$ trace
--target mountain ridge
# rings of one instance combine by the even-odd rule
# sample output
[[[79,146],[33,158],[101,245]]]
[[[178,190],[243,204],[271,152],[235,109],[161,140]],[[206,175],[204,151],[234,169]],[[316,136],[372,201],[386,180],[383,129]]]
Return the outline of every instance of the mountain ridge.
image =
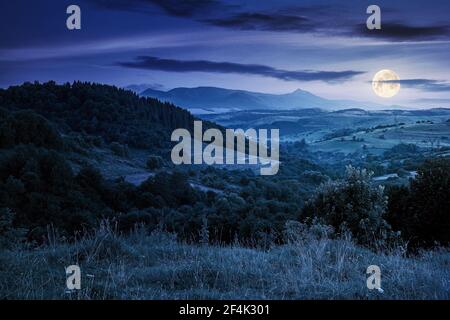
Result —
[[[305,90],[299,89],[289,93],[277,94],[264,93],[242,90],[227,89],[217,87],[203,86],[190,88],[186,87],[179,87],[167,91],[157,90],[149,88],[140,93],[141,96],[156,98],[165,102],[169,102],[190,110],[194,112],[202,110],[218,109],[233,110],[275,109],[284,110],[291,110],[311,108],[318,108],[330,111],[341,109],[360,108],[364,109],[385,108],[389,106],[367,102],[360,102],[349,100],[332,100],[323,98]]]

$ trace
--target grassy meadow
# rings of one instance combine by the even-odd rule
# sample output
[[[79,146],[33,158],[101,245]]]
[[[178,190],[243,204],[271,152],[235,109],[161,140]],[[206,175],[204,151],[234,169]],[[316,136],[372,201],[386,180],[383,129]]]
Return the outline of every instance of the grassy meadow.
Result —
[[[331,239],[313,237],[284,245],[273,245],[268,248],[248,248],[237,243],[230,245],[189,244],[185,242],[179,242],[174,234],[157,231],[148,234],[143,227],[126,236],[121,236],[106,226],[93,234],[82,238],[74,243],[52,242],[38,248],[26,250],[5,250],[0,253],[0,299],[207,299],[450,299],[450,252],[446,250],[435,250],[409,257],[400,249],[379,253],[357,246],[349,239]],[[72,264],[79,264],[82,272],[81,290],[67,291],[65,284],[65,267]],[[383,292],[366,289],[366,267],[374,264],[380,266]]]

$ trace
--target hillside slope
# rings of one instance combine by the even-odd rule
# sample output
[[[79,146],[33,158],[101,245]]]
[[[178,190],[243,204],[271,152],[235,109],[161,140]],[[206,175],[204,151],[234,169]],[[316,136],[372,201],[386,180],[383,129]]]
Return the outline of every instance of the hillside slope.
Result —
[[[176,128],[192,128],[194,117],[187,111],[168,103],[163,103],[155,99],[140,97],[129,91],[106,85],[78,82],[71,84],[58,85],[54,82],[41,83],[26,83],[20,86],[14,86],[4,90],[0,90],[0,106],[10,111],[31,110],[43,116],[56,125],[59,131],[63,134],[75,132],[96,136],[100,136],[108,142],[117,142],[143,148],[150,147],[161,147],[170,142],[170,133]]]

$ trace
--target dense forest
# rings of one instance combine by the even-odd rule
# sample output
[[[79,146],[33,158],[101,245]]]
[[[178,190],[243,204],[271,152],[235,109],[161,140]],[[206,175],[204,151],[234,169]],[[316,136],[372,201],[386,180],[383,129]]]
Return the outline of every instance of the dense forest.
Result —
[[[169,104],[148,98],[140,98],[132,92],[105,85],[78,82],[61,85],[49,83],[28,83],[0,91],[0,243],[5,246],[24,241],[37,244],[47,241],[49,227],[60,236],[70,240],[96,227],[101,220],[108,219],[114,222],[123,233],[131,230],[139,223],[151,229],[161,229],[176,233],[185,240],[230,243],[237,239],[249,245],[261,245],[286,241],[286,226],[296,224],[300,229],[306,226],[323,226],[332,235],[350,234],[359,244],[366,246],[388,246],[399,241],[407,241],[414,247],[430,246],[449,243],[450,217],[450,160],[442,158],[426,160],[419,169],[417,179],[411,179],[408,185],[384,188],[373,184],[369,170],[348,166],[344,174],[306,158],[308,151],[304,142],[282,146],[281,152],[283,164],[278,175],[271,177],[260,177],[251,170],[234,170],[212,167],[193,169],[176,168],[165,161],[170,144],[170,132],[177,127],[192,128],[194,118],[189,112]],[[73,167],[69,154],[78,153],[89,159],[91,148],[113,148],[119,146],[149,150],[153,153],[148,166],[155,173],[140,185],[134,185],[121,178],[107,180],[95,166]],[[191,180],[215,188],[206,190],[195,188]]]
[[[170,132],[176,128],[192,128],[194,118],[189,112],[168,103],[162,103],[155,99],[149,98],[142,98],[131,92],[111,86],[89,83],[75,82],[71,84],[58,85],[52,81],[43,84],[35,83],[26,83],[20,86],[13,86],[5,90],[0,90],[0,106],[10,111],[31,110],[43,116],[54,124],[62,134],[77,132],[100,137],[108,142],[115,142],[127,144],[133,147],[145,148],[150,147],[162,147],[170,141]]]

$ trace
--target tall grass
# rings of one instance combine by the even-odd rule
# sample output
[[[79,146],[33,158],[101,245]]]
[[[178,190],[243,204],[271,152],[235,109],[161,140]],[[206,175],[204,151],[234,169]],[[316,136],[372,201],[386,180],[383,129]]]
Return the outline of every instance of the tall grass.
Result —
[[[229,246],[189,244],[177,241],[175,235],[159,231],[148,234],[144,228],[138,228],[128,236],[120,235],[105,223],[95,234],[85,236],[74,243],[55,241],[36,249],[24,249],[4,250],[0,253],[0,299],[450,299],[450,252],[443,250],[428,251],[414,257],[406,257],[402,251],[374,252],[356,245],[349,239],[310,238],[291,242],[286,245],[274,246],[267,250],[246,248],[237,243]],[[66,291],[65,266],[79,264],[82,272],[82,289],[77,291]],[[366,282],[366,268],[374,264],[381,267],[383,293],[367,289]]]

